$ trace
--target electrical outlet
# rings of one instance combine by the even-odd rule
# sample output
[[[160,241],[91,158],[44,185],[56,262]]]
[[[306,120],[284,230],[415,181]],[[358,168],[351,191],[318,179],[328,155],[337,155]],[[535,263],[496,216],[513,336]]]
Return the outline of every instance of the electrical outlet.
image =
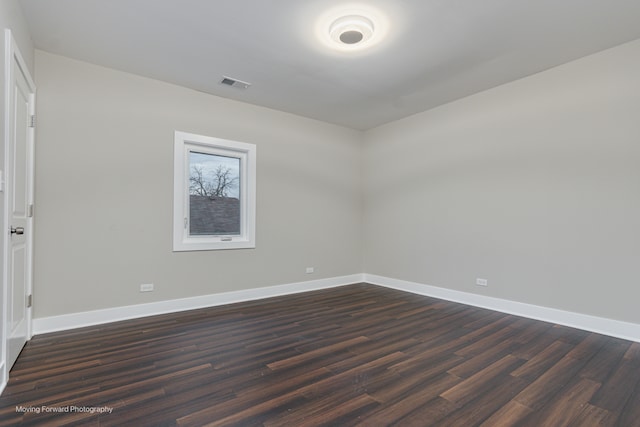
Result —
[[[154,291],[154,284],[150,283],[152,284],[141,284],[140,287],[140,292],[150,292]]]
[[[484,287],[488,286],[488,282],[487,279],[477,278],[476,281],[476,285],[480,286],[484,286]]]
[[[306,274],[310,274],[314,273],[314,267],[307,267],[306,270]]]

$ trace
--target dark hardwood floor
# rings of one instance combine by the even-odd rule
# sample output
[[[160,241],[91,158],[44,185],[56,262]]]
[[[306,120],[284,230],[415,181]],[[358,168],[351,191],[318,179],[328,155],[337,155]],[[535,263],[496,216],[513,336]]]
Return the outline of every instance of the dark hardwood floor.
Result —
[[[387,426],[640,426],[640,344],[574,329],[365,284],[358,284],[339,288],[110,324],[37,336],[27,344],[12,371],[9,383],[0,400],[0,425],[27,425],[202,426],[316,426]]]

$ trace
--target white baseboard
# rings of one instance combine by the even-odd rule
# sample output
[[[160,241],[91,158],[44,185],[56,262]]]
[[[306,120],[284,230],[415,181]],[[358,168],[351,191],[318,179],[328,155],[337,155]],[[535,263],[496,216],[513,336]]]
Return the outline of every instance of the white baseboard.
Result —
[[[72,329],[106,323],[161,314],[197,309],[266,298],[342,286],[363,281],[363,274],[345,276],[302,282],[266,287],[249,289],[187,298],[97,310],[33,319],[33,335],[45,333]]]
[[[567,326],[633,341],[640,342],[640,324],[626,322],[502,299],[464,292],[370,274],[355,274],[345,276],[281,285],[228,292],[166,301],[120,307],[33,319],[33,334],[39,334],[72,329],[117,321],[228,304],[342,286],[354,283],[364,282],[413,293],[465,304],[529,318]]]
[[[3,360],[1,364],[0,362],[0,395],[1,395],[5,388],[7,384],[7,373],[5,369],[5,363]]]
[[[502,299],[458,291],[407,281],[369,274],[364,274],[364,282],[413,293],[488,309],[575,328],[633,341],[640,342],[640,324],[631,323],[572,312]]]

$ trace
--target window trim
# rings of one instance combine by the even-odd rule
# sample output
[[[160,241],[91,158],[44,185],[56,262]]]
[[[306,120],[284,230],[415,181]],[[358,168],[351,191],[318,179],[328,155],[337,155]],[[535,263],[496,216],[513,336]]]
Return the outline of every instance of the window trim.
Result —
[[[255,248],[256,194],[256,146],[253,144],[200,135],[175,130],[174,147],[174,189],[173,212],[173,252],[190,251],[236,249]],[[240,159],[240,235],[215,235],[192,237],[189,234],[189,155],[191,151],[202,152],[209,150]]]

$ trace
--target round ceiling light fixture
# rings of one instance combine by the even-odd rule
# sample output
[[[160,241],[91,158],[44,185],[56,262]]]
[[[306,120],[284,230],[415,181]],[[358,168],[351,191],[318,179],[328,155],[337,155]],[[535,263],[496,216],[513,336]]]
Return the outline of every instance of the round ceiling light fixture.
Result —
[[[348,15],[336,19],[330,26],[329,31],[329,35],[332,40],[337,43],[341,43],[347,45],[356,45],[361,43],[365,43],[370,40],[374,33],[374,25],[371,19],[364,16],[356,15]]]
[[[386,37],[389,26],[389,19],[383,13],[367,4],[360,3],[343,5],[326,11],[317,19],[315,32],[318,39],[326,46],[334,50],[348,52],[365,50],[377,44]]]

